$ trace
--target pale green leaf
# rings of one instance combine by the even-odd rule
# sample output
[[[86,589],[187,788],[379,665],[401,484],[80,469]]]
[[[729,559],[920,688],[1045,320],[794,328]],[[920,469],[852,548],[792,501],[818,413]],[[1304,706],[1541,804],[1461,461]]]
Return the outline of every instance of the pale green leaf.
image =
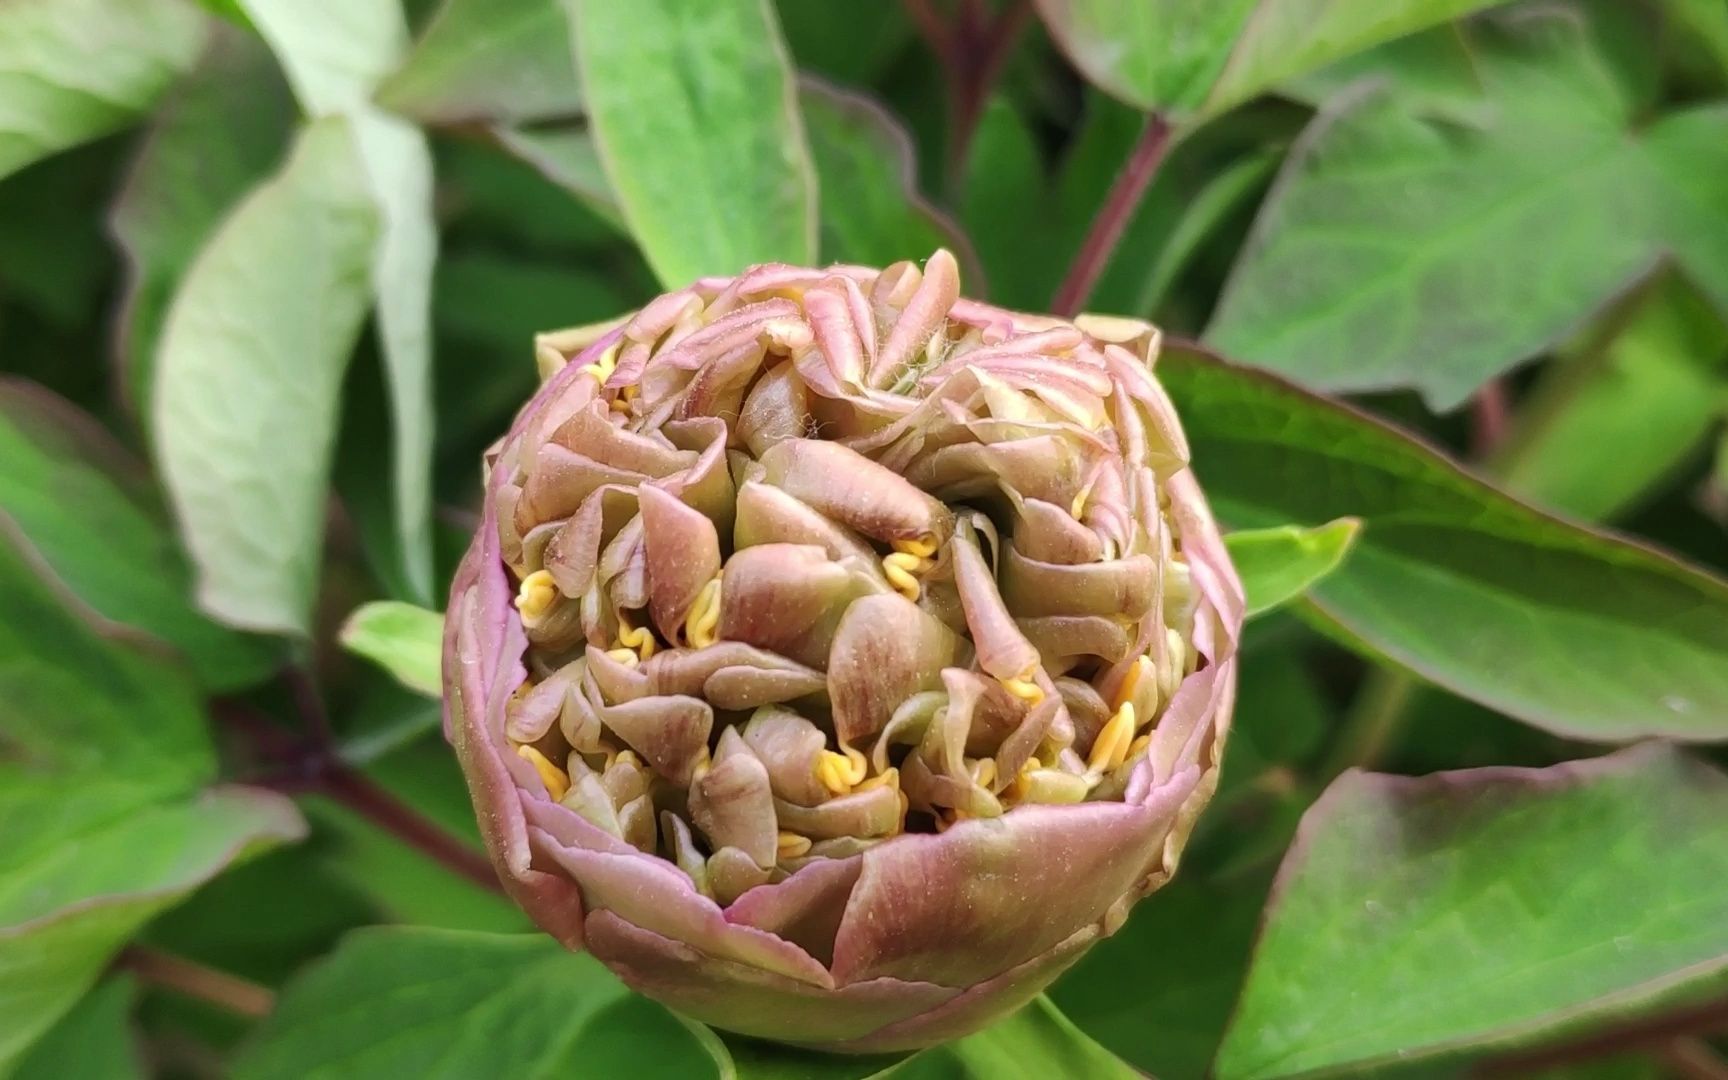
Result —
[[[664,286],[678,288],[703,275],[736,273],[751,264],[778,261],[808,266],[817,256],[817,195],[811,156],[798,111],[795,80],[768,0],[569,0],[574,17],[577,59],[600,158],[636,241]]]
[[[11,173],[35,160],[118,129],[149,108],[171,83],[194,64],[207,32],[204,16],[186,0],[12,0],[0,6],[0,177]]]
[[[1728,979],[1728,894],[1717,886],[1728,876],[1728,777],[1671,749],[1649,744],[1611,757],[1538,770],[1485,769],[1413,779],[1349,772],[1309,811],[1280,872],[1238,1009],[1216,1064],[1219,1080],[1326,1074],[1525,1043],[1658,1007],[1681,996],[1717,993]]]
[[[1231,367],[1179,347],[1167,346],[1157,372],[1181,411],[1198,473],[1222,521],[1250,528],[1361,517],[1363,530],[1348,561],[1311,589],[1308,604],[1351,637],[1453,692],[1550,731],[1604,742],[1656,735],[1705,740],[1728,739],[1728,584],[1650,549],[1544,515],[1491,488],[1423,444],[1346,406],[1310,396],[1272,376]]]
[[[128,283],[120,314],[119,347],[122,377],[132,407],[146,418],[161,328],[175,289],[200,248],[235,204],[279,163],[290,139],[295,119],[294,103],[270,54],[254,36],[217,23],[198,66],[158,113],[134,160],[110,215],[110,226],[128,260]]]
[[[284,169],[248,197],[206,246],[187,274],[166,320],[153,403],[157,456],[198,573],[198,597],[204,609],[235,625],[279,632],[307,633],[319,567],[328,475],[342,378],[367,307],[367,269],[376,233],[376,217],[347,124],[329,119],[307,127]]]
[[[490,121],[520,122],[573,115],[581,106],[567,20],[559,0],[446,0],[402,66],[379,86],[377,98],[383,106],[427,125]]]
[[[499,935],[411,928],[357,930],[334,953],[289,984],[276,1010],[234,1064],[238,1080],[405,1076],[715,1076],[717,1070],[700,1042],[663,1008],[629,992],[591,956],[571,954],[545,935]]]
[[[427,696],[436,698],[442,693],[440,677],[443,619],[437,612],[394,601],[379,601],[363,605],[351,614],[340,631],[340,641],[347,649],[380,665],[405,686]]]
[[[430,460],[433,442],[430,309],[437,240],[432,204],[433,170],[430,148],[422,131],[375,106],[371,99],[376,86],[407,55],[407,31],[400,0],[241,0],[241,4],[278,57],[303,106],[314,116],[345,116],[351,121],[363,176],[377,205],[381,224],[370,266],[379,338],[384,357],[393,430],[394,528],[408,600],[431,602]]]
[[[960,259],[970,295],[983,295],[986,287],[969,243],[957,225],[918,192],[915,152],[911,137],[895,118],[870,99],[807,77],[800,84],[801,108],[821,188],[819,260],[883,267],[905,259],[921,262],[939,247],[953,250]]]
[[[1595,342],[1552,367],[1518,410],[1518,424],[1496,457],[1506,464],[1500,475],[1507,487],[1538,502],[1587,519],[1615,517],[1675,470],[1705,441],[1728,405],[1728,326],[1681,278],[1665,274],[1631,300],[1623,329],[1606,342]]]
[[[1200,5],[1183,0],[1037,0],[1038,9],[1062,49],[1089,80],[1136,108],[1178,114],[1214,115],[1278,83],[1368,48],[1491,5],[1497,0],[1224,0]]]
[[[218,690],[233,690],[262,678],[279,662],[279,650],[273,642],[250,638],[213,623],[192,605],[192,576],[163,508],[147,482],[147,470],[90,417],[34,384],[0,377],[0,459],[8,463],[0,473],[0,533],[21,544],[78,599],[106,619],[160,639],[183,654],[205,686]],[[127,538],[118,550],[114,538]]]
[[[13,1075],[17,1080],[61,1080],[69,1076],[81,1080],[144,1080],[147,1075],[130,1018],[136,993],[132,980],[120,976],[107,981],[86,996],[41,1037],[18,1064]]]
[[[1232,560],[1244,584],[1250,615],[1260,614],[1284,604],[1306,593],[1314,584],[1337,569],[1345,559],[1361,528],[1358,519],[1343,518],[1312,529],[1291,525],[1232,532],[1224,538]]]
[[[1716,103],[1671,114],[1650,128],[1646,142],[1649,161],[1658,179],[1650,196],[1661,219],[1661,240],[1707,295],[1724,318],[1728,318],[1728,185],[1721,181],[1728,172],[1728,104]]]

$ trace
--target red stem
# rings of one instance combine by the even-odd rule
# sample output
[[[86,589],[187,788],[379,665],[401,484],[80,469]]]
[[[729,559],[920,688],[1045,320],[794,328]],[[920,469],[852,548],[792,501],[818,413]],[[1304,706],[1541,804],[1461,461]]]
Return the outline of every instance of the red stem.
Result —
[[[1168,150],[1171,131],[1170,125],[1160,114],[1152,114],[1106,197],[1051,304],[1052,313],[1064,318],[1071,318],[1082,310],[1108,263]]]
[[[1479,461],[1488,459],[1502,444],[1508,433],[1510,425],[1510,408],[1509,397],[1504,380],[1495,379],[1482,386],[1471,400],[1471,449],[1474,458]]]
[[[425,817],[387,790],[363,775],[341,764],[332,764],[324,772],[316,788],[454,873],[485,889],[502,894],[503,889],[489,860]]]
[[[267,1015],[274,1007],[275,995],[268,987],[167,952],[143,945],[132,945],[123,951],[116,963],[118,967],[136,974],[143,982],[170,990],[241,1016],[259,1018]]]

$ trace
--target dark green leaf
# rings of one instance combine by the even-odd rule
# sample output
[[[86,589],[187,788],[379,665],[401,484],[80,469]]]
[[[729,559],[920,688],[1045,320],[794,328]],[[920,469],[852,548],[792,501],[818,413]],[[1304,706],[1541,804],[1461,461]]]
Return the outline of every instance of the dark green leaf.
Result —
[[[340,642],[350,651],[367,658],[387,670],[405,686],[427,696],[436,698],[442,693],[440,676],[443,618],[437,612],[394,601],[380,601],[365,604],[351,614],[340,631]]]
[[[15,1080],[60,1080],[71,1077],[81,1080],[143,1080],[146,1075],[130,1017],[136,991],[130,979],[114,977],[89,994],[58,1021],[16,1065]]]
[[[1052,989],[1050,997],[1087,1033],[1137,1067],[1164,1080],[1199,1080],[1206,1075],[1235,1001],[1269,883],[1270,870],[1247,880],[1215,880],[1199,877],[1186,867],[1174,882],[1139,904],[1118,934],[1094,946]]]
[[[194,64],[206,34],[206,20],[196,8],[182,0],[15,0],[0,7],[0,177],[10,173],[39,158],[116,130],[150,107],[171,83]]]
[[[968,233],[972,236],[989,282],[988,300],[1011,308],[1035,310],[1047,301],[1053,287],[1046,230],[1040,227],[1039,208],[1048,205],[1048,185],[1036,140],[1019,112],[1007,100],[995,99],[985,109],[972,142],[963,181],[960,213]]]
[[[903,260],[922,261],[938,248],[951,248],[962,261],[963,276],[974,295],[984,292],[984,282],[969,243],[956,224],[919,194],[913,145],[904,128],[879,105],[867,98],[806,77],[799,86],[801,107],[821,191],[819,256],[822,262],[844,262],[881,267]]]
[[[1485,380],[1546,350],[1671,248],[1728,310],[1728,190],[1710,181],[1728,162],[1728,110],[1702,109],[1665,118],[1641,133],[1635,98],[1579,15],[1562,9],[1484,24],[1474,31],[1479,70],[1493,113],[1479,125],[1436,119],[1385,86],[1343,96],[1318,117],[1287,164],[1217,307],[1207,338],[1228,354],[1284,372],[1320,390],[1358,390],[1413,386],[1440,409],[1455,406]],[[1387,176],[1397,176],[1397,198],[1387,198]]]
[[[1308,814],[1280,873],[1239,1007],[1216,1064],[1221,1080],[1327,1073],[1531,1041],[1721,987],[1728,972],[1728,897],[1716,885],[1728,875],[1728,777],[1673,750],[1651,744],[1606,758],[1536,770],[1489,769],[1413,779],[1346,773]]]
[[[258,680],[280,661],[274,642],[250,638],[214,624],[192,607],[190,571],[154,492],[149,488],[143,463],[135,460],[94,421],[60,399],[30,384],[0,378],[0,459],[8,464],[0,474],[0,532],[26,547],[76,597],[106,619],[156,637],[182,652],[206,687],[228,691]],[[126,538],[117,550],[115,538]]]
[[[589,130],[568,128],[539,129],[498,126],[492,131],[502,147],[536,169],[542,176],[575,195],[600,217],[623,229],[623,212],[603,166],[592,134]]]
[[[130,273],[118,331],[121,371],[132,408],[147,418],[156,351],[163,322],[174,291],[199,250],[233,206],[282,159],[295,120],[293,101],[268,51],[252,35],[217,23],[200,64],[155,118],[110,215],[111,228],[127,258]]]
[[[1232,532],[1226,536],[1226,546],[1246,589],[1249,615],[1261,614],[1301,596],[1320,579],[1333,572],[1344,561],[1361,528],[1358,519],[1344,518],[1316,528],[1285,526]]]
[[[1312,604],[1348,634],[1454,692],[1551,731],[1603,741],[1659,735],[1696,739],[1728,739],[1728,584],[1638,545],[1545,516],[1466,474],[1433,450],[1345,406],[1314,398],[1270,376],[1237,369],[1178,348],[1167,348],[1158,370],[1183,415],[1198,473],[1222,519],[1233,525],[1255,527],[1359,516],[1364,530],[1349,561],[1312,590]]]
[[[166,321],[154,399],[157,453],[198,573],[198,598],[204,609],[237,626],[305,634],[318,574],[328,475],[341,381],[368,304],[367,272],[377,221],[347,124],[327,119],[306,128],[284,170],[253,192],[224,224],[188,272]]]
[[[233,1071],[242,1080],[304,1077],[554,1075],[583,1076],[714,1076],[718,1071],[700,1042],[663,1008],[630,993],[591,956],[571,954],[543,935],[503,935],[402,928],[357,931],[330,957],[293,982]]]
[[[559,0],[446,0],[401,68],[383,82],[377,94],[381,104],[426,125],[487,121],[526,121],[575,114],[581,106],[566,17]]]
[[[1507,487],[1536,501],[1589,520],[1614,517],[1678,467],[1709,435],[1728,406],[1728,326],[1683,280],[1665,274],[1632,301],[1623,331],[1552,368],[1518,412],[1519,423],[1498,456],[1507,464],[1501,474]]]
[[[1497,0],[1230,0],[1204,4],[1174,0],[1037,0],[1039,11],[1068,56],[1091,81],[1138,109],[1213,115],[1250,98],[1270,86],[1372,46],[1489,6]]]
[[[816,259],[817,203],[813,166],[797,108],[796,90],[786,50],[768,0],[570,0],[575,18],[575,39],[584,95],[606,173],[639,246],[665,286],[681,287],[700,275],[736,273],[749,264],[772,261],[806,265]]]

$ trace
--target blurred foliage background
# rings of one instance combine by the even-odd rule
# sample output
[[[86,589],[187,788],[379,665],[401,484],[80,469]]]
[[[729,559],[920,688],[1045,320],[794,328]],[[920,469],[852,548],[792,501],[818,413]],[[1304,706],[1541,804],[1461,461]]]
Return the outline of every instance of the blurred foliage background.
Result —
[[[1254,1077],[1387,1071],[1721,1077],[1728,980],[1728,786],[1719,772],[1728,714],[1728,5],[1719,0],[1361,0],[1024,0],[882,3],[818,0],[0,0],[0,1075],[619,1075],[1128,1075]],[[477,521],[480,456],[535,388],[534,333],[613,318],[692,277],[771,259],[889,264],[942,246],[961,257],[968,293],[1024,310],[1088,309],[1153,319],[1169,341],[1160,374],[1185,415],[1198,473],[1267,607],[1252,627],[1224,787],[1180,876],[1027,1012],[995,1030],[908,1062],[833,1062],[728,1040],[677,1020],[536,935],[493,886],[435,701],[440,592]],[[1518,765],[1412,787],[1346,770],[1413,774]],[[1664,739],[1590,766],[1559,766],[1645,739]]]

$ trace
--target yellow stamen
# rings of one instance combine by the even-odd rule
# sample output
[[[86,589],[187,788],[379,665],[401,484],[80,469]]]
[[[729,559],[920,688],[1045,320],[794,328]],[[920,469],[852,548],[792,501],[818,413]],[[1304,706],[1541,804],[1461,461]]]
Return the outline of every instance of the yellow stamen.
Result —
[[[622,610],[618,614],[619,627],[618,640],[623,648],[635,650],[639,655],[639,659],[645,661],[653,656],[657,649],[658,644],[651,631],[646,627],[633,627]]]
[[[608,657],[628,667],[635,668],[640,662],[640,658],[634,650],[629,648],[616,648],[606,651]]]
[[[1071,517],[1078,521],[1082,520],[1093,485],[1089,483],[1082,487],[1071,502]]]
[[[899,835],[904,829],[906,816],[909,811],[909,799],[904,791],[897,791],[899,807],[899,815],[893,827],[887,835],[892,836]]]
[[[914,540],[894,540],[891,545],[896,552],[915,556],[921,559],[927,559],[933,557],[938,549],[939,544],[935,536],[931,534],[926,534]]]
[[[616,369],[618,353],[618,345],[616,342],[611,346],[607,348],[596,361],[584,366],[583,372],[594,376],[599,383],[603,384],[609,379]]]
[[[981,788],[988,789],[992,786],[997,777],[997,767],[994,759],[985,758],[975,761],[969,768],[970,775],[975,785]]]
[[[1139,736],[1130,744],[1124,759],[1125,761],[1132,760],[1149,746],[1151,739],[1151,732]]]
[[[533,766],[553,800],[561,801],[569,791],[570,785],[567,774],[552,762],[536,748],[530,745],[523,744],[517,746],[516,751],[519,757],[529,762]]]
[[[543,623],[559,596],[559,592],[550,573],[545,570],[538,570],[528,575],[521,582],[515,604],[525,626],[532,630]]]
[[[617,765],[627,765],[640,768],[642,763],[639,757],[632,750],[626,749],[615,753],[607,763],[607,768]]]
[[[808,853],[812,846],[812,842],[810,838],[794,833],[782,831],[778,834],[777,845],[777,856],[781,859],[798,858]]]
[[[927,568],[928,560],[907,552],[896,552],[887,556],[883,560],[884,574],[895,589],[909,600],[916,602],[921,594],[921,585],[916,576],[917,572]]]
[[[686,617],[684,627],[687,642],[694,648],[704,648],[717,643],[721,609],[721,587],[722,575],[717,575],[704,586]]]
[[[1043,767],[1042,763],[1035,755],[1025,761],[1014,779],[1006,789],[1005,794],[1010,801],[1018,801],[1024,799],[1028,791],[1031,776],[1034,771]]]
[[[897,767],[890,767],[883,773],[877,776],[862,780],[853,787],[853,792],[860,792],[873,790],[879,787],[890,787],[897,791],[899,790],[899,775]]]
[[[1149,657],[1140,656],[1123,679],[1115,698],[1115,702],[1118,707],[1133,700],[1141,681],[1151,672],[1153,665]]]
[[[868,770],[868,760],[862,752],[842,744],[840,753],[824,750],[819,752],[816,767],[817,777],[828,790],[837,796],[847,794],[864,781]]]
[[[1002,684],[1009,694],[1025,702],[1029,705],[1035,705],[1041,702],[1045,696],[1044,690],[1030,678],[1030,673],[1025,677],[1002,680]]]
[[[1113,769],[1123,763],[1136,726],[1135,711],[1132,702],[1124,702],[1113,717],[1104,726],[1097,736],[1088,761],[1088,773],[1100,774]]]

